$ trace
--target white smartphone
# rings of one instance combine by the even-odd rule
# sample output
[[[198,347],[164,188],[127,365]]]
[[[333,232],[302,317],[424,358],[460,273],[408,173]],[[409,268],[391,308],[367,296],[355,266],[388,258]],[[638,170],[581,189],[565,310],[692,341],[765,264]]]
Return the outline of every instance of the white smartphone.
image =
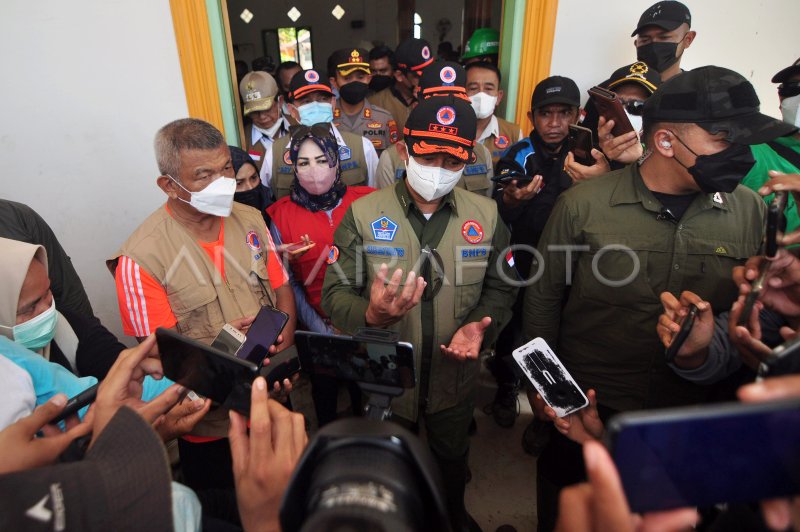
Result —
[[[512,355],[520,370],[531,383],[544,400],[556,413],[557,417],[564,417],[588,405],[587,397],[545,341],[541,338],[536,338],[513,351]]]
[[[212,343],[212,347],[229,354],[235,356],[239,349],[246,340],[246,336],[241,332],[229,324],[225,324]]]

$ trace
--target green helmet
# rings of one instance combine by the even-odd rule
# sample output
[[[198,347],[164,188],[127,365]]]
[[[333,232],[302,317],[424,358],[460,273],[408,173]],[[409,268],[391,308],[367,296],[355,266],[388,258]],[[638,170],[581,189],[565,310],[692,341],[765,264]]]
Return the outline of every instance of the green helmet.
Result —
[[[474,32],[466,44],[464,50],[463,60],[481,56],[499,54],[499,32],[491,28],[477,28]]]

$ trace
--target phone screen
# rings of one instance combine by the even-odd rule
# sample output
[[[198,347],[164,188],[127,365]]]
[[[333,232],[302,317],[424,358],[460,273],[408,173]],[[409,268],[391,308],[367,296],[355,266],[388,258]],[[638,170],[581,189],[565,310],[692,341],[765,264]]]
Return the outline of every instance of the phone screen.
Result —
[[[250,387],[257,374],[258,369],[256,365],[233,357],[212,347],[182,336],[174,331],[168,329],[158,328],[156,333],[160,356],[165,376],[202,396],[207,397],[227,408],[231,408],[249,416]]]
[[[269,347],[273,345],[288,321],[289,317],[286,313],[271,307],[263,306],[259,311],[254,321],[246,333],[246,340],[236,353],[237,357],[251,362],[261,367],[263,360],[267,357]]]
[[[636,513],[682,507],[709,506],[720,503],[757,501],[800,493],[800,407],[800,401],[751,404],[733,403],[639,413],[623,414],[612,419],[609,424],[610,447],[632,510]]]
[[[313,333],[296,332],[295,340],[303,369],[309,373],[329,375],[336,378],[358,382],[406,388],[413,388],[415,384],[413,349],[410,344],[398,343],[360,342],[348,336],[325,335]]]
[[[593,143],[592,132],[587,128],[570,124],[569,129],[569,149],[578,163],[587,166],[591,166],[595,164],[595,160],[591,153]]]

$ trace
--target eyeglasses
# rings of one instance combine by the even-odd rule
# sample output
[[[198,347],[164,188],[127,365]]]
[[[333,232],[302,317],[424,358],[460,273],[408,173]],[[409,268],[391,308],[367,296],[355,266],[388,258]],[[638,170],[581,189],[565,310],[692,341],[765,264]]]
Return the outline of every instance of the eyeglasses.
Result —
[[[795,96],[800,94],[800,80],[796,81],[792,81],[781,83],[778,87],[778,95],[782,98],[787,98]]]
[[[641,116],[643,111],[643,107],[645,102],[640,100],[629,100],[627,101],[620,99],[620,103],[622,104],[624,108],[630,115],[637,116]]]
[[[430,301],[438,294],[442,287],[445,274],[444,271],[444,263],[442,258],[436,249],[432,249],[426,246],[421,250],[422,256],[422,262],[420,272],[420,276],[426,280],[427,284],[423,292],[422,300],[426,301]]]

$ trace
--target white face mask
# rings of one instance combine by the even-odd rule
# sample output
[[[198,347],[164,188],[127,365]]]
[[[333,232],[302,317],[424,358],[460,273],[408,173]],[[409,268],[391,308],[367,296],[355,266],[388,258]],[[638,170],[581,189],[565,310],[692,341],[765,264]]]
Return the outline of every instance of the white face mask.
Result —
[[[483,92],[480,92],[470,96],[471,104],[475,112],[478,119],[484,119],[490,116],[494,113],[497,101],[497,96],[491,96]]]
[[[632,115],[625,109],[625,113],[634,129],[641,138],[641,133],[643,126],[643,121],[642,116]]]
[[[181,198],[178,199],[187,203],[200,212],[211,215],[223,217],[229,216],[231,212],[236,186],[236,179],[221,176],[215,179],[210,184],[200,191],[194,192],[189,191],[179,183],[176,179],[169,175],[166,176],[171,178],[179,187],[190,193],[191,197],[190,201],[186,201]]]
[[[266,129],[261,128],[253,124],[253,128],[265,135],[271,139],[272,139],[280,127],[282,122],[282,117],[279,117],[272,126]]]
[[[427,201],[432,201],[442,197],[448,193],[455,187],[462,175],[464,168],[457,171],[452,171],[436,166],[425,166],[420,164],[415,161],[414,157],[409,154],[407,166],[407,178],[411,187]]]
[[[783,117],[783,121],[800,128],[800,113],[798,110],[800,106],[800,95],[796,95],[782,100],[780,106],[781,112]]]

